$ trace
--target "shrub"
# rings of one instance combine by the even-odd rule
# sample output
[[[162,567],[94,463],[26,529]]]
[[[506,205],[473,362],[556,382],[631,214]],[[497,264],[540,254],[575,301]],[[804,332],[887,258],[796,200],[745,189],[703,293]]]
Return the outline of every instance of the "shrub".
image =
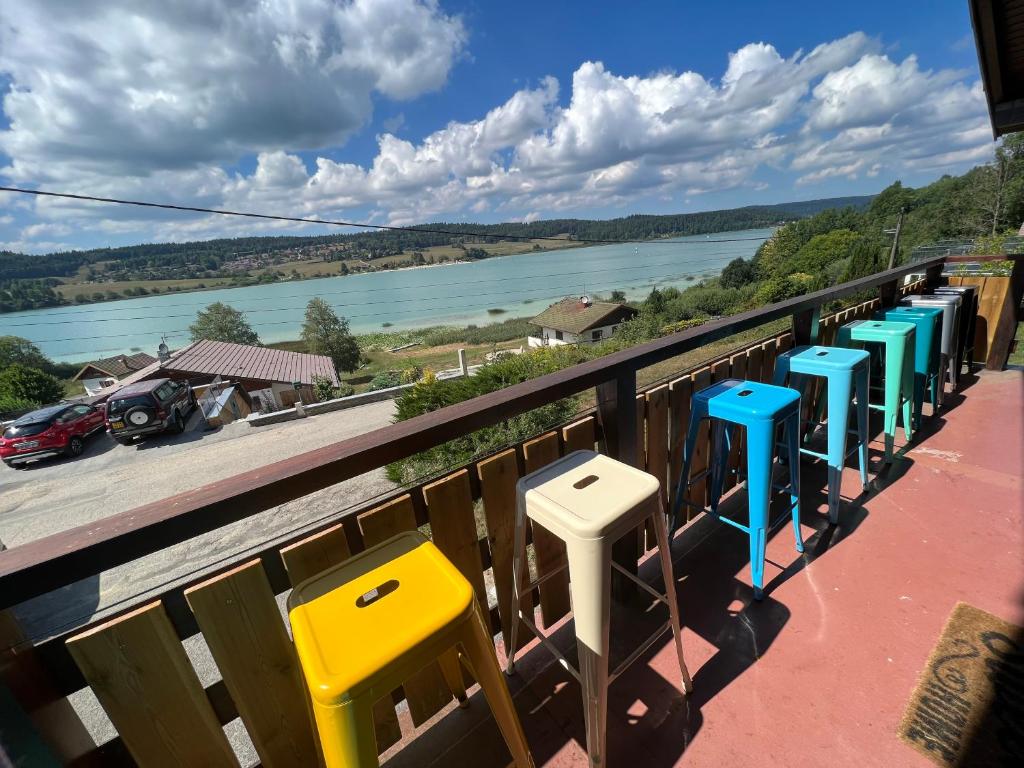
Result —
[[[418,381],[423,375],[423,369],[416,365],[403,369],[400,374],[400,384],[412,384]]]
[[[323,401],[332,399],[335,395],[335,388],[333,382],[329,378],[321,376],[314,376],[312,382],[312,386],[315,397],[317,401]]]
[[[472,377],[439,381],[428,375],[413,387],[403,393],[396,401],[396,420],[401,421],[558,370],[586,359],[586,353],[575,347],[567,345],[533,350],[520,355],[500,359],[484,366]],[[459,466],[490,452],[523,440],[570,419],[578,411],[578,398],[574,396],[553,402],[527,413],[514,416],[496,425],[480,430],[388,466],[388,475],[394,482],[405,483]]]
[[[0,395],[0,418],[4,419],[15,418],[38,407],[39,404],[30,400],[23,398],[5,395]]]
[[[397,370],[389,370],[376,374],[369,384],[369,391],[375,391],[395,387],[401,384],[402,372]]]
[[[805,283],[788,276],[773,278],[764,282],[758,288],[753,300],[756,306],[761,306],[782,301],[802,294],[806,292]]]
[[[0,398],[28,401],[40,405],[58,401],[64,396],[64,386],[59,379],[38,369],[25,366],[19,363],[13,363],[0,372]]]

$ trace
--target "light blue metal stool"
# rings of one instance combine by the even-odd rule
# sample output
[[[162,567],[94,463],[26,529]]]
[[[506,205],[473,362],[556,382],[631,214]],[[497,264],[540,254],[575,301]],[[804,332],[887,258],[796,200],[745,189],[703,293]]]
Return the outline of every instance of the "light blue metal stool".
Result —
[[[787,383],[804,397],[809,376],[825,377],[827,387],[827,455],[805,448],[800,452],[826,461],[828,465],[828,502],[830,522],[837,523],[843,467],[850,453],[858,452],[862,488],[867,486],[868,444],[868,418],[870,354],[863,350],[821,346],[800,346],[784,353],[776,359],[773,384],[779,387]],[[856,429],[851,432],[857,437],[856,446],[847,452],[850,406],[856,391]]]
[[[683,463],[672,514],[672,529],[676,529],[681,505],[694,506],[724,522],[747,533],[750,541],[750,558],[755,599],[762,598],[765,551],[767,532],[788,518],[792,518],[797,552],[804,552],[799,520],[799,446],[800,394],[793,389],[744,380],[727,379],[694,394],[683,458]],[[728,462],[731,435],[739,425],[746,430],[747,467],[746,476],[749,512],[748,526],[720,515],[718,509]],[[712,420],[712,446],[710,469],[691,479],[690,472],[700,424],[705,417]],[[772,475],[776,428],[784,428],[788,450],[789,484],[780,487],[772,485]],[[711,509],[685,501],[687,488],[709,474],[711,478]],[[789,513],[768,524],[772,489],[789,492],[790,501]]]
[[[944,400],[944,393],[941,351],[941,330],[944,311],[937,307],[913,306],[898,306],[874,312],[874,319],[914,323],[916,327],[914,357],[914,390],[913,425],[915,430],[920,429],[923,413],[923,403],[927,392],[934,415]]]

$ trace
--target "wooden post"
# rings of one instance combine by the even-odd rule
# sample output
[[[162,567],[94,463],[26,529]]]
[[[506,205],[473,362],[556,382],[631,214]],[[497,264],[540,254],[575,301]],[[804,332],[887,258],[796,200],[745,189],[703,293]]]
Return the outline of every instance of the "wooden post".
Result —
[[[882,308],[887,308],[895,306],[898,294],[898,280],[893,280],[879,285],[879,296]]]
[[[941,277],[945,264],[940,264],[927,268],[925,275],[925,279],[927,287],[938,287],[941,283]]]
[[[615,379],[597,386],[598,416],[603,429],[607,455],[632,466],[637,466],[637,441],[638,427],[636,415],[636,371],[628,371],[619,374]],[[613,545],[613,559],[627,571],[638,573],[638,540],[635,528]],[[614,598],[624,601],[636,593],[636,586],[618,572],[612,572],[612,593]]]
[[[904,210],[902,208],[899,213],[897,224],[889,257],[887,269],[892,269],[895,264],[895,259],[898,249],[899,242],[904,214]]]
[[[797,313],[792,316],[793,347],[799,346],[814,345],[818,343],[820,336],[820,305]]]
[[[95,749],[96,745],[70,702],[59,694],[47,670],[19,626],[12,612],[0,610],[0,686],[6,686],[11,695],[30,720],[41,738],[57,759],[66,764],[76,761]],[[0,756],[10,746],[5,735],[0,741]]]

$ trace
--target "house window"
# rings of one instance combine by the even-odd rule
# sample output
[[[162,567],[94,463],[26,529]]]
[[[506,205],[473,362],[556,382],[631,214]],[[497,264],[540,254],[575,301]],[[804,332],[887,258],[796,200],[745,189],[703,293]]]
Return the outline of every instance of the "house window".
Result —
[[[599,341],[602,337],[602,332],[601,328],[596,330],[592,331],[592,341]]]
[[[555,333],[555,337],[558,341],[563,339],[563,332],[560,330],[556,330]]]

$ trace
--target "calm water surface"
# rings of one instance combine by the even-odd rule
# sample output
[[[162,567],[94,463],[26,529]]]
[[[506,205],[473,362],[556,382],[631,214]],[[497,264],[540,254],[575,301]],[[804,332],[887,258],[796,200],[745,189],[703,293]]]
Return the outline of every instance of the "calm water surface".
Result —
[[[241,309],[264,343],[298,338],[307,300],[320,295],[348,320],[354,333],[388,330],[399,330],[434,325],[482,324],[507,318],[532,316],[562,296],[623,290],[631,299],[646,294],[653,287],[685,286],[702,277],[715,275],[736,256],[750,257],[773,230],[761,229],[657,241],[644,244],[615,244],[494,258],[478,262],[188,293],[144,297],[79,307],[61,307],[0,315],[0,335],[17,335],[34,341],[51,358],[61,361],[84,361],[121,353],[143,351],[154,354],[162,336],[174,348],[188,342],[188,327],[199,309],[217,300]]]

